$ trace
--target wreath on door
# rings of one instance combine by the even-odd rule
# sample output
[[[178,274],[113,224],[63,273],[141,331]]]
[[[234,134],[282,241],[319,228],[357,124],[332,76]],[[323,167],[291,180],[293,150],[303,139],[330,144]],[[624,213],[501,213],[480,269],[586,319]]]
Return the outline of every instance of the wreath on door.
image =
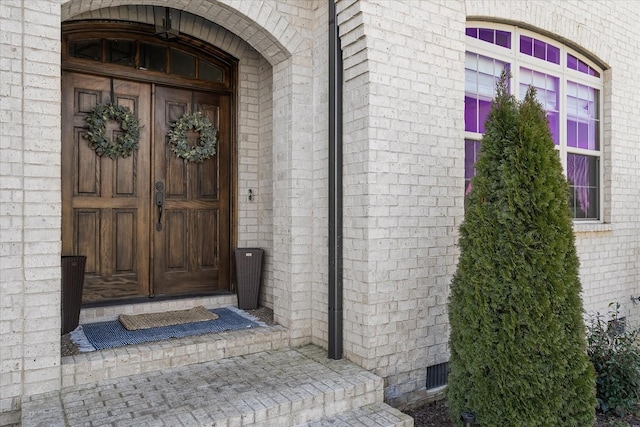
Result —
[[[88,131],[82,136],[89,141],[89,145],[99,157],[106,156],[112,159],[119,157],[125,158],[130,156],[132,152],[138,149],[140,136],[140,126],[137,118],[128,107],[122,106],[109,102],[110,103],[96,105],[89,113],[86,120]],[[117,121],[123,131],[114,141],[107,137],[106,132],[106,123],[111,120]]]
[[[172,127],[168,134],[169,139],[168,143],[173,153],[179,158],[192,162],[200,163],[216,154],[217,136],[217,130],[209,120],[200,111],[192,114],[187,113],[170,126]],[[190,129],[200,134],[196,145],[192,145],[187,141],[186,134]]]

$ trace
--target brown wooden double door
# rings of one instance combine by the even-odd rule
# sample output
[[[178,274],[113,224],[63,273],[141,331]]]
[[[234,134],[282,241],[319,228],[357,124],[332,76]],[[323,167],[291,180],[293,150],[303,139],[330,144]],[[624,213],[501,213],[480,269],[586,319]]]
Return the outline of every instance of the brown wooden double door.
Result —
[[[231,112],[229,95],[93,76],[77,73],[63,72],[62,145],[63,255],[86,255],[84,302],[108,301],[144,296],[197,294],[229,289],[230,253],[231,195]],[[83,136],[86,131],[86,116],[96,104],[107,102],[113,97],[117,104],[126,106],[136,113],[141,126],[139,148],[130,157],[113,159],[97,156]],[[167,134],[171,125],[185,113],[200,110],[218,129],[217,153],[202,163],[186,162],[175,156],[167,143]],[[115,139],[122,129],[110,120],[106,135]],[[191,143],[197,143],[198,134],[187,134]]]

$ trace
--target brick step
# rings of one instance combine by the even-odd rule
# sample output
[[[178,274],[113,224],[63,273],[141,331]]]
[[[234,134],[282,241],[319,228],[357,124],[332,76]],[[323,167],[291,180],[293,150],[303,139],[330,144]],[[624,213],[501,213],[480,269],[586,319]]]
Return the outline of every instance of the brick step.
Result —
[[[347,360],[331,360],[326,357],[326,351],[313,345],[295,349],[290,348],[267,351],[145,373],[64,388],[60,391],[33,396],[24,399],[22,407],[22,426],[96,426],[107,425],[130,426],[283,426],[303,425],[318,421],[320,426],[331,425],[385,425],[412,426],[412,419],[383,404],[383,380]],[[383,420],[383,424],[372,423],[370,419]],[[397,416],[398,421],[393,421],[391,415]]]
[[[185,366],[224,358],[289,347],[290,343],[288,330],[281,326],[275,325],[267,327],[223,332],[148,343],[79,354],[62,358],[62,386],[66,387],[165,369],[171,367]],[[109,307],[83,308],[81,315],[81,324],[116,320],[120,314],[129,314],[150,313],[191,308],[198,305],[203,305],[210,308],[233,307],[231,303],[235,296],[220,295],[177,301],[151,302]]]
[[[306,427],[408,427],[412,427],[414,423],[413,419],[408,415],[384,403],[378,403],[359,408],[334,416],[324,418],[318,421],[314,421],[303,424]]]
[[[279,325],[273,326],[222,332],[147,343],[83,353],[62,358],[62,386],[67,387],[151,372],[238,356],[290,347],[289,330]]]

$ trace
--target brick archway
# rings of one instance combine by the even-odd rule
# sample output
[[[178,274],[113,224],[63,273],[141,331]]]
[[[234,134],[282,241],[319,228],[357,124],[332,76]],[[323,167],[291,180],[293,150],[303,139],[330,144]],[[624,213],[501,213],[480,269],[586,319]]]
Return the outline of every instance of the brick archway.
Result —
[[[263,2],[257,8],[253,2],[235,0],[213,2],[205,10],[199,1],[186,2],[183,7],[188,19],[182,21],[181,30],[232,54],[240,55],[247,44],[266,60],[269,67],[268,77],[263,72],[258,76],[261,81],[269,81],[270,99],[262,99],[263,107],[269,110],[269,125],[259,127],[267,130],[266,141],[272,141],[266,150],[254,149],[255,156],[269,163],[263,172],[247,174],[247,186],[243,188],[242,177],[238,179],[238,204],[243,202],[249,183],[258,181],[263,196],[260,201],[270,218],[260,233],[263,237],[244,240],[239,236],[238,246],[246,244],[266,246],[267,254],[265,267],[271,278],[267,286],[276,319],[280,324],[300,331],[291,333],[298,339],[297,343],[304,344],[311,341],[311,289],[310,272],[312,264],[312,247],[302,254],[295,244],[313,233],[312,223],[291,226],[295,217],[302,215],[309,218],[313,216],[312,205],[301,208],[299,200],[313,200],[313,178],[307,173],[314,151],[306,149],[313,140],[313,134],[307,130],[309,103],[313,91],[311,49],[312,34],[300,34],[300,26],[294,26],[287,15],[275,9],[275,2]],[[72,0],[63,4],[61,11],[63,20],[104,18],[123,19],[123,13],[128,14],[127,19],[152,24],[151,0],[139,0],[135,6],[128,6],[129,1],[101,2],[86,3],[78,0]],[[295,186],[302,187],[305,191],[297,191],[295,201],[289,190]],[[243,100],[239,99],[239,123],[243,122]],[[240,134],[238,152],[242,151],[243,139]],[[239,73],[242,82],[243,71],[241,63]],[[252,160],[247,165],[247,170],[251,168]],[[232,37],[219,37],[222,33]],[[240,164],[238,174],[244,169]],[[241,98],[243,91],[241,87],[239,93]]]
[[[234,54],[234,44],[232,40],[222,41],[209,40],[208,34],[210,30],[206,25],[206,21],[219,25],[244,40],[264,57],[272,65],[280,63],[295,53],[306,49],[306,41],[293,25],[268,2],[253,3],[240,0],[214,1],[208,4],[208,8],[204,8],[201,1],[194,1],[186,2],[181,9],[205,20],[190,22],[185,30],[194,36],[208,41],[229,53]],[[129,0],[111,1],[106,0],[90,2],[78,0],[71,0],[62,4],[61,11],[61,20],[65,21],[103,9],[112,10],[117,10],[119,6],[128,6],[127,11],[135,21],[153,24],[153,14],[145,13],[146,6],[157,5],[153,0],[139,0],[134,2]],[[118,13],[112,17],[118,19],[123,19],[122,13]],[[105,17],[105,13],[100,13],[99,17]],[[129,6],[135,3],[135,7]]]

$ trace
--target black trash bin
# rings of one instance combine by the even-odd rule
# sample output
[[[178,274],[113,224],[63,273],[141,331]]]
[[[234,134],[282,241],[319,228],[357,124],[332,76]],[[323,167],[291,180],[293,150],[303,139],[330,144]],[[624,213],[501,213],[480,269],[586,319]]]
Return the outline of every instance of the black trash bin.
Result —
[[[235,250],[237,285],[238,308],[243,309],[257,309],[262,267],[262,262],[264,250],[260,248],[239,248]]]
[[[61,260],[62,268],[62,302],[61,306],[62,316],[62,333],[63,335],[76,329],[79,323],[79,318],[82,301],[82,297],[86,260],[86,256],[62,256]]]

